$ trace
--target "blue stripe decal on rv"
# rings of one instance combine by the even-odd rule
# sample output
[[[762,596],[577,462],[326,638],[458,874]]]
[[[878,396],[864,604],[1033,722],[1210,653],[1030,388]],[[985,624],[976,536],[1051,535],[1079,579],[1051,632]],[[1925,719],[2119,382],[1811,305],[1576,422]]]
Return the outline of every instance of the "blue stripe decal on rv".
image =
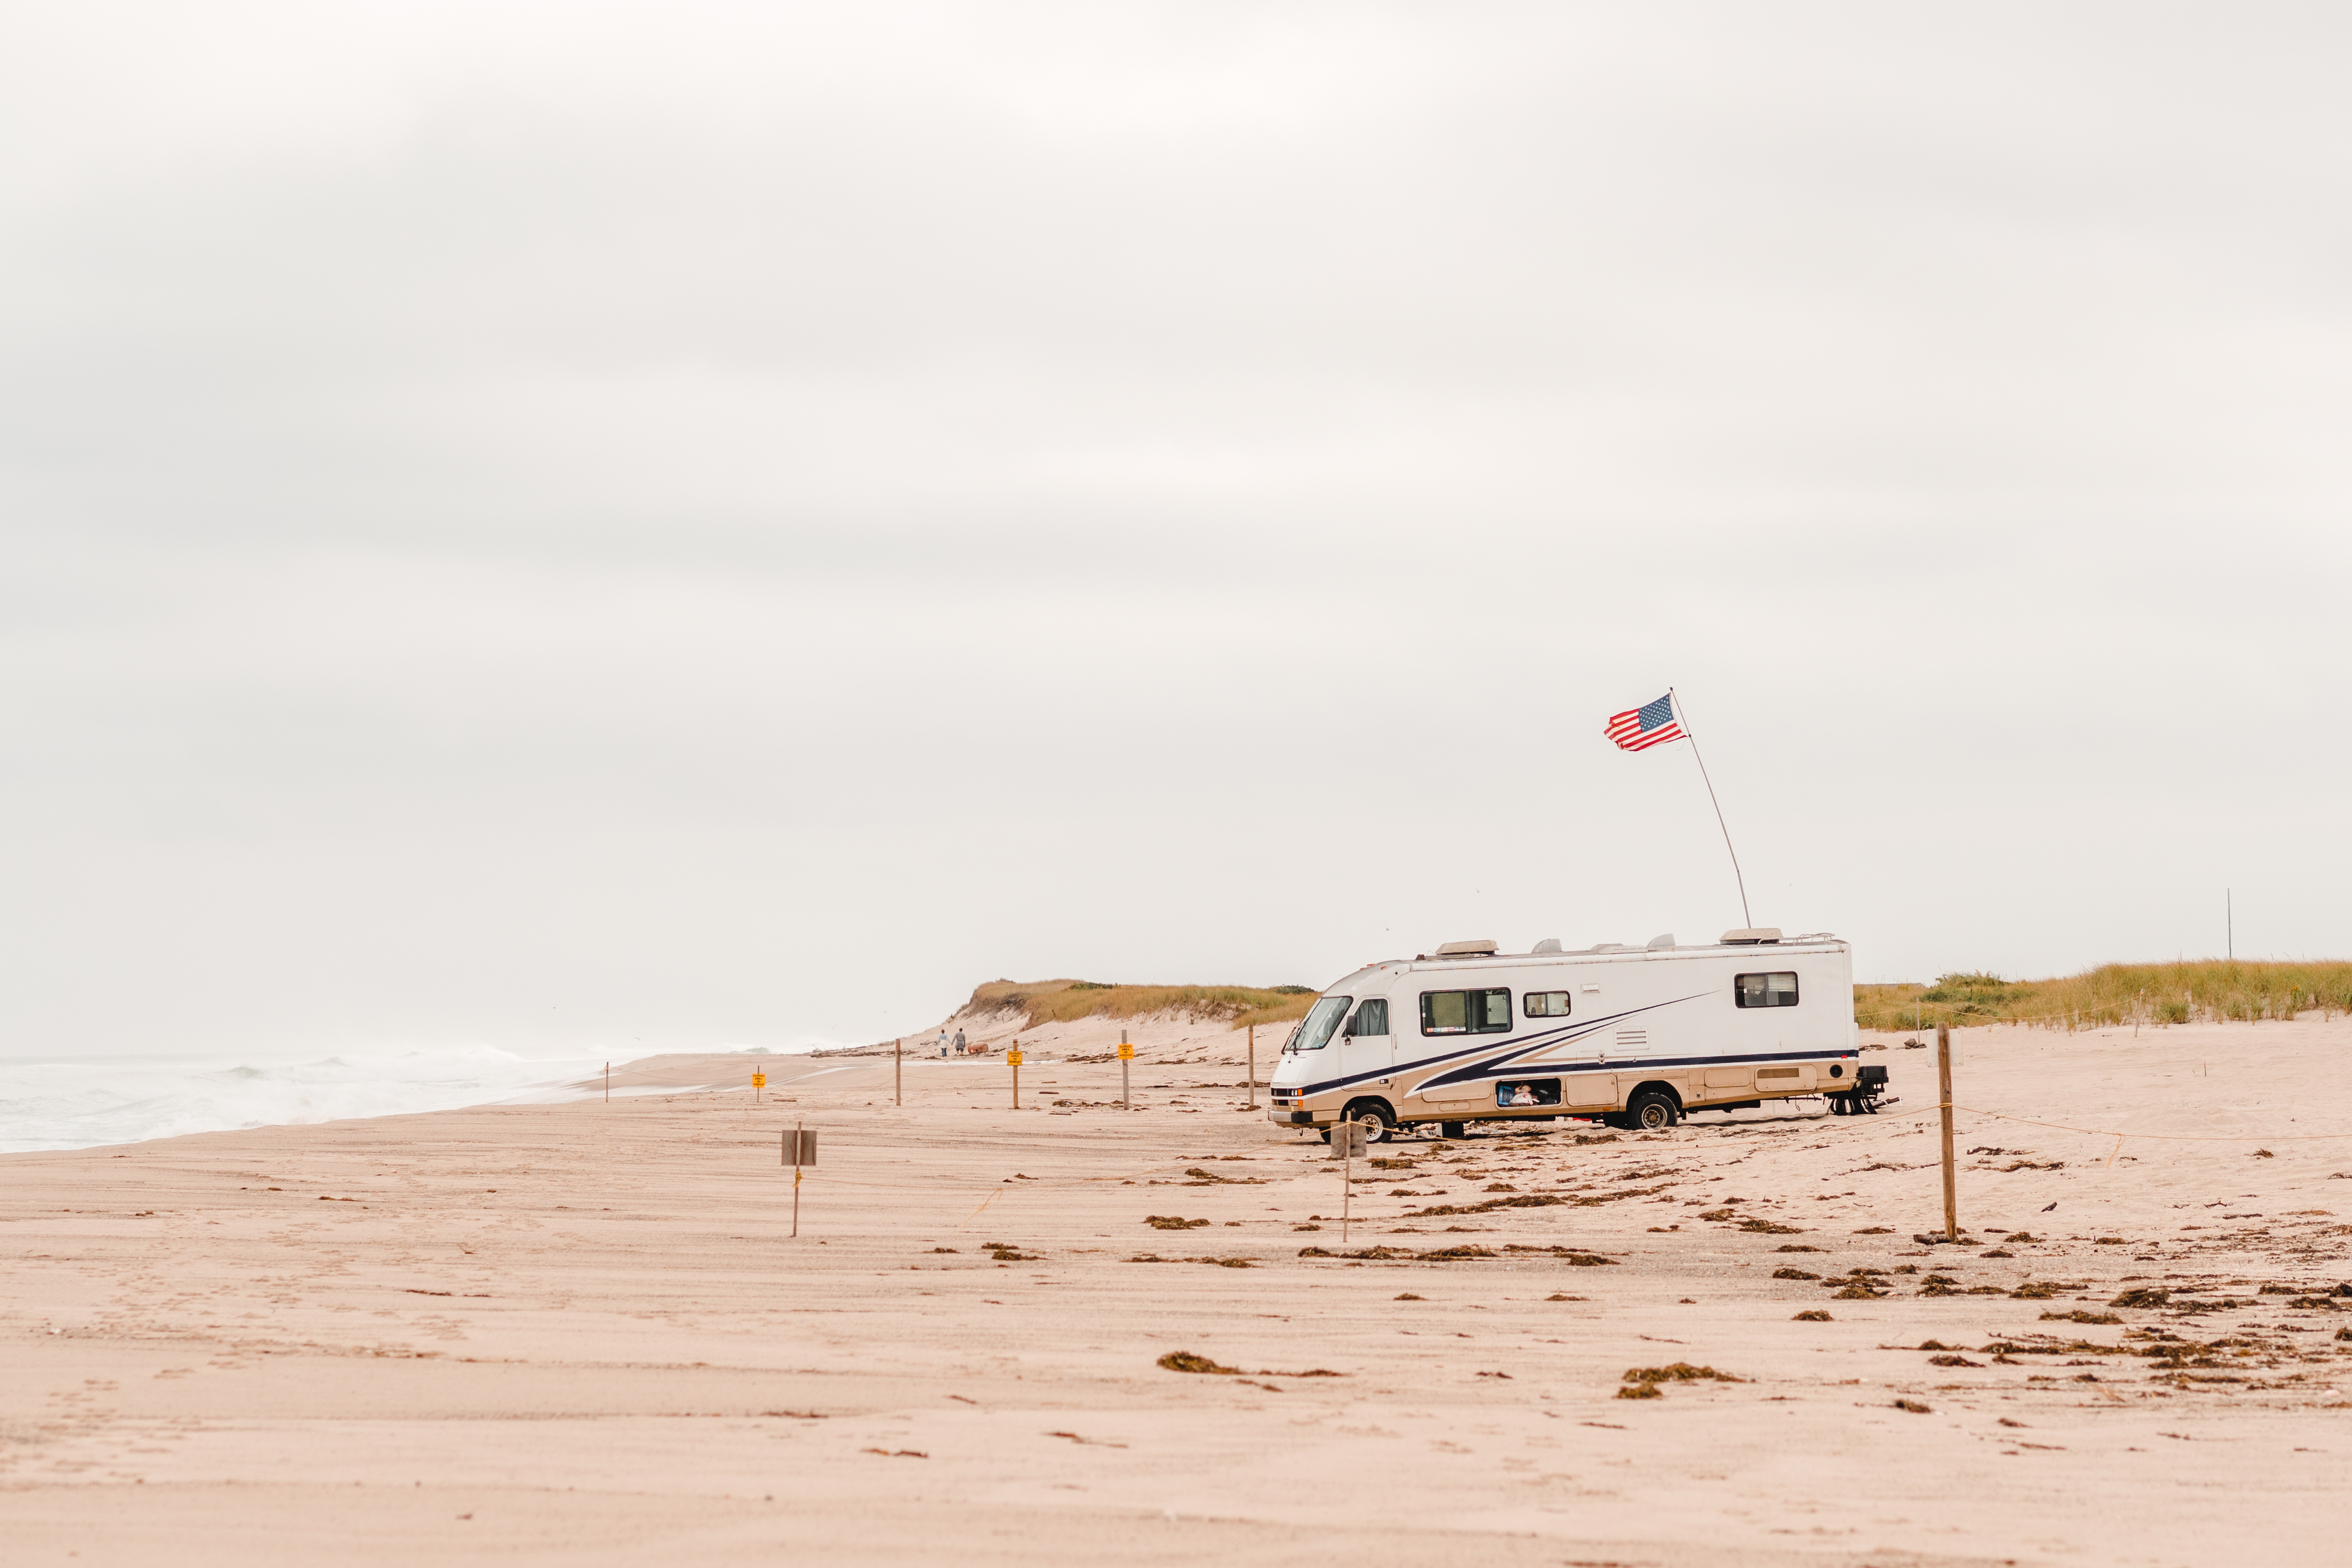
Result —
[[[1316,1094],[1402,1074],[1465,1057],[1482,1056],[1485,1059],[1423,1080],[1420,1088],[1432,1083],[1469,1081],[1498,1072],[1504,1064],[1529,1054],[1581,1038],[1612,1025],[1646,1012],[1713,994],[1702,993],[1589,1020],[1499,1042],[1483,1043],[1408,1064],[1399,1064],[1297,1087],[1297,1094]],[[1838,1053],[1812,1052],[1796,1054],[1806,1058]],[[1613,1066],[1604,1070],[1619,1070]]]

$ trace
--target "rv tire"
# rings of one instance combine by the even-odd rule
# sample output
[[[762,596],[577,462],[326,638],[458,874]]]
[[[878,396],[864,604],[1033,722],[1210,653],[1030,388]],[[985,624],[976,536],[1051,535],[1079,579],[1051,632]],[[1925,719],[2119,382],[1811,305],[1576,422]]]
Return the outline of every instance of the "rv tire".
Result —
[[[1388,1106],[1377,1100],[1364,1100],[1350,1103],[1343,1113],[1343,1119],[1363,1125],[1367,1143],[1379,1143],[1391,1140],[1395,1131],[1394,1116]]]
[[[1625,1116],[1633,1129],[1648,1131],[1662,1131],[1672,1128],[1680,1119],[1679,1107],[1670,1094],[1661,1090],[1650,1089],[1637,1093],[1629,1104]]]

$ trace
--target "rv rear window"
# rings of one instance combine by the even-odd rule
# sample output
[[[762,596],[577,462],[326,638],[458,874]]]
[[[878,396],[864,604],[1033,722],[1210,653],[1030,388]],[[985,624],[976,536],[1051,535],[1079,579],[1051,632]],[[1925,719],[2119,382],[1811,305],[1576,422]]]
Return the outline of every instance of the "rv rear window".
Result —
[[[1735,1003],[1740,1008],[1790,1006],[1799,1005],[1798,975],[1792,972],[1738,973],[1735,984]]]
[[[1565,991],[1526,993],[1522,997],[1523,1014],[1528,1017],[1565,1017],[1570,1016],[1570,994]]]
[[[1507,1031],[1511,1027],[1509,990],[1493,989],[1426,993],[1421,994],[1422,1032],[1426,1035]]]

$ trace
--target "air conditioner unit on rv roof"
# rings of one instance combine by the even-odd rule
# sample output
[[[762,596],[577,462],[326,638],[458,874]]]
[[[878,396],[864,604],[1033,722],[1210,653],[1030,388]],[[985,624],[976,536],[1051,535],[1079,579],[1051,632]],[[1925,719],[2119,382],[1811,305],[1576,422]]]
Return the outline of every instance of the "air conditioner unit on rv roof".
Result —
[[[1725,945],[1748,945],[1777,943],[1781,940],[1782,934],[1780,928],[1739,928],[1725,931],[1720,941]]]
[[[1498,951],[1498,943],[1491,938],[1451,942],[1440,944],[1434,955],[1442,958],[1450,957],[1491,956]]]

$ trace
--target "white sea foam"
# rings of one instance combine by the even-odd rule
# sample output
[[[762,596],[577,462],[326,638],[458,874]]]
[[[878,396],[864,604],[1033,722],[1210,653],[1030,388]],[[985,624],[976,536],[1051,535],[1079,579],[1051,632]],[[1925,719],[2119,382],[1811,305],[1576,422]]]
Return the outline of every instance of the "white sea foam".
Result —
[[[604,1058],[532,1058],[486,1046],[347,1053],[303,1061],[195,1061],[158,1058],[60,1060],[0,1059],[0,1152],[72,1149],[206,1131],[426,1111],[491,1103],[570,1100],[588,1091],[571,1088],[600,1069]]]

